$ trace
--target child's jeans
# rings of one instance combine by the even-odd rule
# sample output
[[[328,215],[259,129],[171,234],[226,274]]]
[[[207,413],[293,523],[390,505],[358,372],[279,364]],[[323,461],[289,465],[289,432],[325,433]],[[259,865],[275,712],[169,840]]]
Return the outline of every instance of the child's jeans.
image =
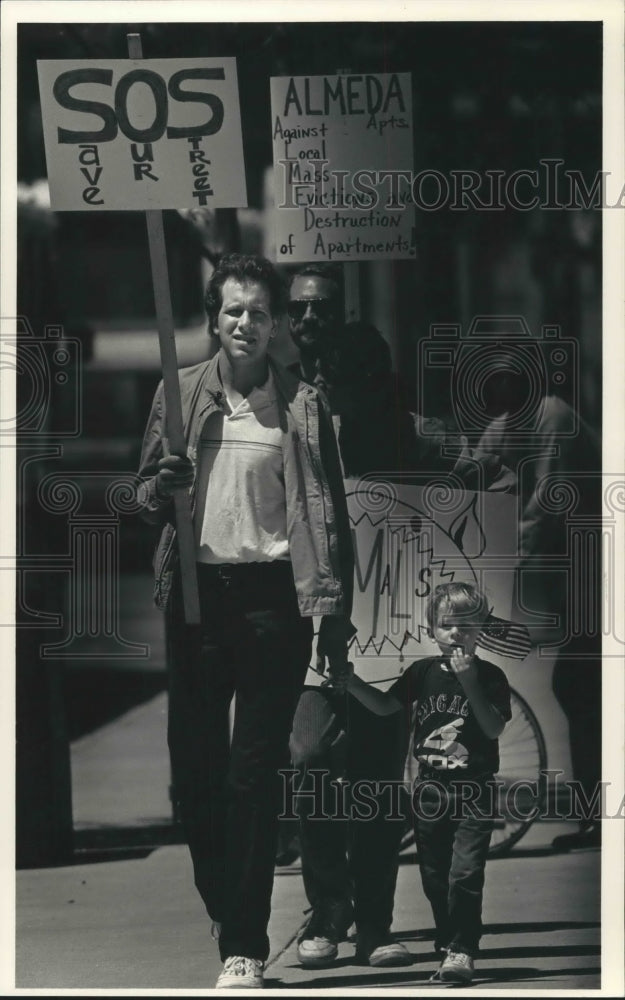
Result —
[[[413,816],[421,877],[424,891],[431,904],[436,928],[435,950],[446,948],[473,956],[477,953],[482,930],[482,900],[486,859],[494,823],[492,797],[492,786],[487,783],[490,776],[473,779],[442,780],[428,777],[417,781],[413,794]]]

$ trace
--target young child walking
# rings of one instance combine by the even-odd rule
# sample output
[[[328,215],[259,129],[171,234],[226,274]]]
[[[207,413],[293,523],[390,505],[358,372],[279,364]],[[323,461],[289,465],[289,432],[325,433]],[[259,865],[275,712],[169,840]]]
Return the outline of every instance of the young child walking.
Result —
[[[412,798],[414,827],[423,889],[432,907],[436,931],[435,950],[446,954],[432,980],[455,983],[470,983],[482,930],[482,902],[486,860],[494,822],[496,797],[493,779],[499,767],[498,738],[511,715],[509,686],[502,669],[474,654],[476,642],[489,614],[488,601],[476,586],[464,583],[438,585],[428,600],[426,615],[429,635],[437,644],[441,654],[414,661],[388,691],[380,692],[352,673],[346,684],[348,690],[373,712],[384,715],[415,707],[413,753],[420,767]]]

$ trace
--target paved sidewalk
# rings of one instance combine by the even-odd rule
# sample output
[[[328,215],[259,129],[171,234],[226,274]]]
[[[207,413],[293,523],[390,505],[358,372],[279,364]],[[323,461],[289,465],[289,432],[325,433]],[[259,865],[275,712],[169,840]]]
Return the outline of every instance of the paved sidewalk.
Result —
[[[473,987],[480,992],[489,989],[517,991],[537,990],[598,989],[600,984],[600,917],[598,893],[599,851],[556,856],[546,849],[553,836],[564,828],[564,824],[544,824],[529,831],[527,849],[519,849],[508,858],[489,861],[484,906],[484,935]],[[439,965],[433,949],[433,928],[430,907],[422,892],[415,854],[402,855],[396,896],[393,931],[415,957],[413,967],[377,970],[354,965],[354,942],[341,945],[338,961],[332,969],[311,973],[301,969],[296,962],[296,945],[290,946],[280,960],[281,984],[291,989],[401,989],[438,990],[450,987],[428,985],[429,977]]]
[[[143,858],[19,872],[17,878],[17,987],[22,989],[211,991],[220,968],[216,945],[210,940],[208,920],[193,885],[186,846],[161,847]],[[566,855],[552,855],[547,846],[565,824],[541,823],[532,828],[521,845],[507,858],[489,861],[484,913],[485,931],[475,984],[480,990],[598,990],[600,983],[599,851],[581,851]],[[379,970],[355,965],[353,941],[341,945],[338,961],[329,970],[304,971],[296,961],[296,935],[305,922],[306,903],[298,863],[276,872],[270,933],[272,944],[265,985],[271,991],[294,990],[338,991],[366,989],[427,988],[427,979],[437,966],[432,947],[431,914],[420,888],[414,850],[402,855],[396,899],[394,931],[415,957],[413,967]]]
[[[194,886],[187,847],[170,841],[170,845],[136,852],[133,858],[86,861],[90,855],[76,855],[79,862],[70,866],[17,872],[16,916],[16,988],[25,991],[212,991],[221,965],[203,906]],[[553,837],[567,829],[566,823],[537,822],[507,857],[489,861],[484,906],[485,933],[474,988],[510,992],[600,989],[600,852],[591,850],[556,856],[549,848]],[[121,830],[131,837],[138,827],[156,829],[170,818],[165,728],[166,698],[163,693],[72,744],[74,820],[81,837],[107,836]],[[330,969],[306,971],[296,961],[297,935],[305,924],[307,907],[299,864],[276,870],[270,928],[272,948],[266,974],[266,987],[272,992],[313,990],[337,994],[362,990],[435,993],[426,982],[438,964],[432,949],[432,923],[429,905],[422,894],[414,848],[401,855],[393,931],[415,957],[410,968],[376,969],[355,965],[353,940],[340,945],[339,958]],[[616,944],[619,965],[611,968],[622,978],[622,942]]]

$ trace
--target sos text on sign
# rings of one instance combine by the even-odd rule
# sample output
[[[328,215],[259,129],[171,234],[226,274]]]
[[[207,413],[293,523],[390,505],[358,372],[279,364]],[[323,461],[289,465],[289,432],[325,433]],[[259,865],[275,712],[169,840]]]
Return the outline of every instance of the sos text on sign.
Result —
[[[188,154],[194,179],[193,195],[203,207],[213,193],[210,183],[206,152],[199,148],[199,137],[215,134],[221,127],[224,117],[224,105],[215,94],[182,89],[182,82],[189,80],[223,80],[225,76],[223,68],[197,68],[180,70],[166,82],[158,73],[148,69],[134,69],[122,76],[115,87],[112,106],[99,101],[82,99],[72,94],[72,88],[81,83],[95,83],[112,87],[113,70],[93,67],[69,70],[56,79],[53,90],[56,101],[68,110],[94,114],[102,120],[102,127],[96,131],[57,127],[58,142],[62,144],[78,144],[81,151],[79,155],[80,169],[89,184],[82,192],[82,199],[89,204],[103,204],[98,183],[103,169],[96,144],[115,140],[119,130],[132,142],[130,147],[134,180],[159,180],[153,169],[154,154],[152,145],[165,135],[169,138],[185,138],[194,145]],[[154,117],[150,124],[140,129],[130,122],[128,99],[132,86],[141,82],[150,89],[154,103]],[[210,116],[200,124],[180,127],[168,125],[168,95],[175,101],[202,103],[210,109]]]
[[[79,210],[86,207],[112,210],[191,207],[195,205],[218,207],[244,207],[247,203],[235,59],[209,59],[101,60],[90,62],[40,61],[38,67],[52,208],[63,210]]]

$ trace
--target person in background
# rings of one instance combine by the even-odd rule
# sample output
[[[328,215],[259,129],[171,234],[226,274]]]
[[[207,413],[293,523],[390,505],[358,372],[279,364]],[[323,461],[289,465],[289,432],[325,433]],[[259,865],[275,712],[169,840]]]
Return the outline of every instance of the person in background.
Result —
[[[459,582],[437,585],[427,602],[426,613],[429,634],[439,647],[440,654],[414,661],[388,691],[383,693],[352,674],[345,683],[347,691],[371,711],[393,719],[409,718],[415,706],[413,753],[420,768],[412,799],[417,854],[423,888],[431,904],[435,925],[435,951],[446,954],[432,980],[467,985],[472,979],[482,931],[482,909],[486,862],[493,827],[494,777],[499,767],[498,739],[511,715],[510,690],[503,670],[475,654],[476,642],[490,614],[486,598],[474,585]]]
[[[297,954],[301,965],[312,968],[330,964],[338,957],[338,945],[355,919],[357,935],[356,953],[358,961],[376,966],[409,964],[412,959],[405,947],[390,935],[402,823],[385,820],[386,806],[381,800],[378,817],[365,822],[311,818],[333,800],[332,783],[336,779],[380,781],[402,781],[409,733],[390,720],[377,718],[355,699],[330,685],[306,687],[297,706],[290,743],[293,768],[297,770],[296,796],[304,885],[313,913],[299,940]],[[388,347],[379,332],[367,323],[344,324],[340,272],[328,265],[310,265],[292,279],[288,308],[291,335],[300,352],[299,376],[322,388],[330,401],[345,476],[414,468],[416,444],[409,410],[395,390]],[[343,671],[330,670],[330,681],[340,685]],[[321,782],[314,772],[320,769],[327,773]]]
[[[317,385],[328,396],[345,476],[355,478],[374,473],[395,475],[418,474],[420,483],[429,477],[450,477],[449,484],[455,488],[473,490],[510,491],[516,480],[495,454],[469,447],[465,437],[439,419],[419,414],[415,392],[392,367],[390,347],[380,331],[373,324],[363,321],[343,322],[342,281],[341,269],[330,264],[305,265],[292,279],[288,306],[290,335],[299,352],[299,362],[290,368],[308,383]]]
[[[409,404],[409,393],[401,378],[393,371],[390,348],[380,331],[370,323],[355,321],[342,325],[328,369],[328,394],[336,428],[344,474],[355,478],[368,474],[392,475],[411,473],[427,467],[427,458],[424,448],[425,442],[417,439],[414,416]],[[432,450],[430,438],[427,442],[428,451]]]
[[[175,798],[191,854],[196,885],[212,921],[224,966],[215,988],[260,989],[269,948],[268,932],[280,797],[279,768],[287,753],[293,715],[311,657],[314,615],[322,615],[317,647],[319,661],[334,670],[345,669],[348,640],[355,630],[349,621],[353,580],[353,555],[338,455],[330,418],[319,392],[268,359],[268,350],[284,307],[284,288],[272,264],[259,256],[232,254],[221,257],[208,283],[205,300],[210,335],[219,342],[216,356],[178,374],[187,447],[186,455],[168,455],[163,384],[158,386],[143,441],[140,493],[145,520],[163,527],[155,556],[155,599],[166,615],[170,686],[168,736]],[[202,625],[185,624],[176,551],[173,496],[181,488],[191,493]],[[229,732],[229,705],[236,696],[232,738]]]
[[[486,383],[484,396],[485,416],[489,418],[478,446],[483,453],[498,454],[515,476],[519,504],[518,537],[520,562],[518,572],[519,602],[539,613],[556,617],[557,629],[530,628],[536,645],[555,642],[558,653],[552,676],[552,689],[568,721],[572,774],[590,807],[585,809],[576,832],[555,837],[553,847],[558,850],[601,846],[600,796],[596,795],[601,782],[601,594],[600,543],[594,541],[601,524],[601,448],[596,434],[561,396],[545,391],[537,394],[536,379],[513,344],[500,351],[496,376]],[[588,544],[574,546],[569,538],[565,512],[555,509],[549,496],[576,497],[570,523],[586,524]],[[568,561],[567,580],[555,579],[549,563],[552,558]],[[533,426],[524,429],[529,411]]]

